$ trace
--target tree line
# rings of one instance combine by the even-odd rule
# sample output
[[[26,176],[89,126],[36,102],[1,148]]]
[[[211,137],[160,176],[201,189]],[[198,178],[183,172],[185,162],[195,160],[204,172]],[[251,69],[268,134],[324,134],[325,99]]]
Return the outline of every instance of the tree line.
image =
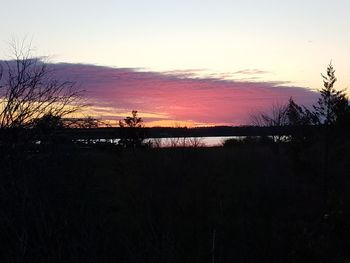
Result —
[[[350,123],[350,109],[349,100],[345,90],[338,90],[333,86],[337,80],[335,76],[335,70],[332,64],[330,63],[327,68],[326,75],[321,74],[323,81],[323,87],[320,91],[320,97],[315,105],[313,105],[311,109],[296,103],[292,97],[291,97],[286,105],[273,105],[270,112],[252,116],[252,124],[258,126],[295,126],[316,125],[349,127]]]

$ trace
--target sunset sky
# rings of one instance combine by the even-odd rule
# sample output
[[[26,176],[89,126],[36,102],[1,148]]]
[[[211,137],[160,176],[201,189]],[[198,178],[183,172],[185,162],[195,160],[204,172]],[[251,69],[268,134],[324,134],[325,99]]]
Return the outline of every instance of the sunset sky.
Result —
[[[250,114],[268,109],[273,103],[283,103],[292,95],[299,104],[311,105],[317,98],[316,90],[322,87],[320,73],[324,72],[328,63],[332,60],[338,79],[336,87],[340,89],[350,88],[350,35],[350,0],[300,0],[288,1],[266,0],[214,0],[210,1],[178,0],[174,1],[160,0],[135,1],[103,0],[68,0],[54,1],[42,0],[22,1],[18,0],[2,2],[0,13],[0,59],[9,59],[9,40],[26,38],[31,41],[37,55],[49,56],[51,62],[57,63],[60,78],[74,80],[86,90],[92,104],[89,114],[106,119],[118,119],[134,109],[138,110],[150,125],[175,125],[185,123],[198,125],[213,124],[239,125],[248,123]]]

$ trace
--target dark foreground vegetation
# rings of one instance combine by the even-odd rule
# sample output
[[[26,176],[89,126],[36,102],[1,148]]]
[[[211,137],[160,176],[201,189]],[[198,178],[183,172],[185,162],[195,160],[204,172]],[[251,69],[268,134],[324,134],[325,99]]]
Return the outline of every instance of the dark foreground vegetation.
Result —
[[[197,148],[123,149],[114,146],[60,145],[50,145],[11,151],[1,152],[0,225],[0,262],[346,262],[350,257],[350,236],[349,141],[332,149],[330,168],[329,194],[324,193],[323,146],[318,143],[298,153],[295,159],[292,144],[251,142],[238,143],[231,147]]]
[[[15,53],[15,61],[6,63],[7,72],[0,72],[0,262],[136,262],[212,262],[350,262],[350,161],[350,105],[344,91],[337,91],[332,87],[336,79],[332,65],[328,67],[319,101],[311,110],[296,104],[291,97],[287,105],[273,108],[272,113],[254,116],[255,125],[267,128],[255,130],[280,131],[269,135],[227,141],[223,147],[209,148],[200,147],[200,141],[192,141],[192,147],[152,148],[151,143],[146,148],[142,141],[147,137],[137,110],[120,122],[119,144],[96,144],[88,137],[82,139],[66,137],[70,128],[98,128],[98,123],[92,119],[63,121],[65,117],[83,107],[80,90],[71,82],[60,82],[53,77],[50,69],[39,60],[31,58],[23,51]]]

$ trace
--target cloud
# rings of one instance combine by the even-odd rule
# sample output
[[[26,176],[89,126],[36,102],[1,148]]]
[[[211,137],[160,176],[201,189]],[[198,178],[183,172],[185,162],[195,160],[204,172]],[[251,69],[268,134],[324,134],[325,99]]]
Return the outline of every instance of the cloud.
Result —
[[[268,74],[272,72],[266,71],[265,71],[257,69],[245,69],[243,70],[237,71],[232,74],[236,74],[251,75],[255,75]]]
[[[84,89],[91,103],[91,113],[102,118],[112,118],[119,119],[122,115],[134,109],[144,114],[145,121],[190,121],[194,123],[211,123],[237,125],[249,123],[251,114],[255,112],[267,111],[273,103],[285,103],[291,96],[298,103],[308,106],[315,102],[318,94],[306,88],[293,86],[285,81],[234,80],[216,76],[200,77],[196,74],[201,70],[193,70],[162,72],[155,72],[131,68],[115,68],[91,65],[62,63],[52,65],[57,69],[56,73],[59,78],[75,81]],[[255,69],[246,69],[233,73],[250,75],[265,74],[268,72]]]

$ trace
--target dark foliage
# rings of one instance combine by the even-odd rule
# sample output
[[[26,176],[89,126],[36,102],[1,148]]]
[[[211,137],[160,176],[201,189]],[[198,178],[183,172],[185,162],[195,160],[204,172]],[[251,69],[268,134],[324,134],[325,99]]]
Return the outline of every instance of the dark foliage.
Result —
[[[327,75],[322,75],[324,87],[320,91],[321,96],[317,103],[314,107],[315,114],[318,118],[318,124],[329,125],[337,125],[341,124],[343,125],[348,122],[349,122],[350,112],[349,102],[345,92],[345,90],[336,90],[334,87],[335,81],[336,83],[335,71],[332,65],[333,64],[329,64],[327,71]]]
[[[305,167],[296,172],[288,157],[287,145],[281,147],[279,154],[274,153],[269,146],[256,142],[238,144],[231,148],[203,148],[137,149],[133,150],[94,146],[89,147],[59,144],[52,148],[39,146],[36,151],[27,148],[3,152],[1,162],[0,215],[0,262],[227,262],[344,262],[349,257],[350,245],[348,238],[350,232],[349,217],[350,211],[348,205],[350,198],[347,188],[349,166],[347,160],[350,152],[343,153],[343,159],[333,154],[331,167],[335,179],[330,208],[325,210],[322,195],[323,182],[319,175],[322,171],[320,164],[323,160],[317,157],[323,149],[316,144],[304,153]]]
[[[119,126],[121,127],[120,134],[120,138],[119,145],[120,145],[125,148],[132,148],[141,147],[142,143],[145,138],[145,130],[141,128],[143,127],[143,122],[142,118],[138,117],[137,113],[139,113],[135,110],[132,111],[132,116],[128,116],[123,120],[119,121]]]

